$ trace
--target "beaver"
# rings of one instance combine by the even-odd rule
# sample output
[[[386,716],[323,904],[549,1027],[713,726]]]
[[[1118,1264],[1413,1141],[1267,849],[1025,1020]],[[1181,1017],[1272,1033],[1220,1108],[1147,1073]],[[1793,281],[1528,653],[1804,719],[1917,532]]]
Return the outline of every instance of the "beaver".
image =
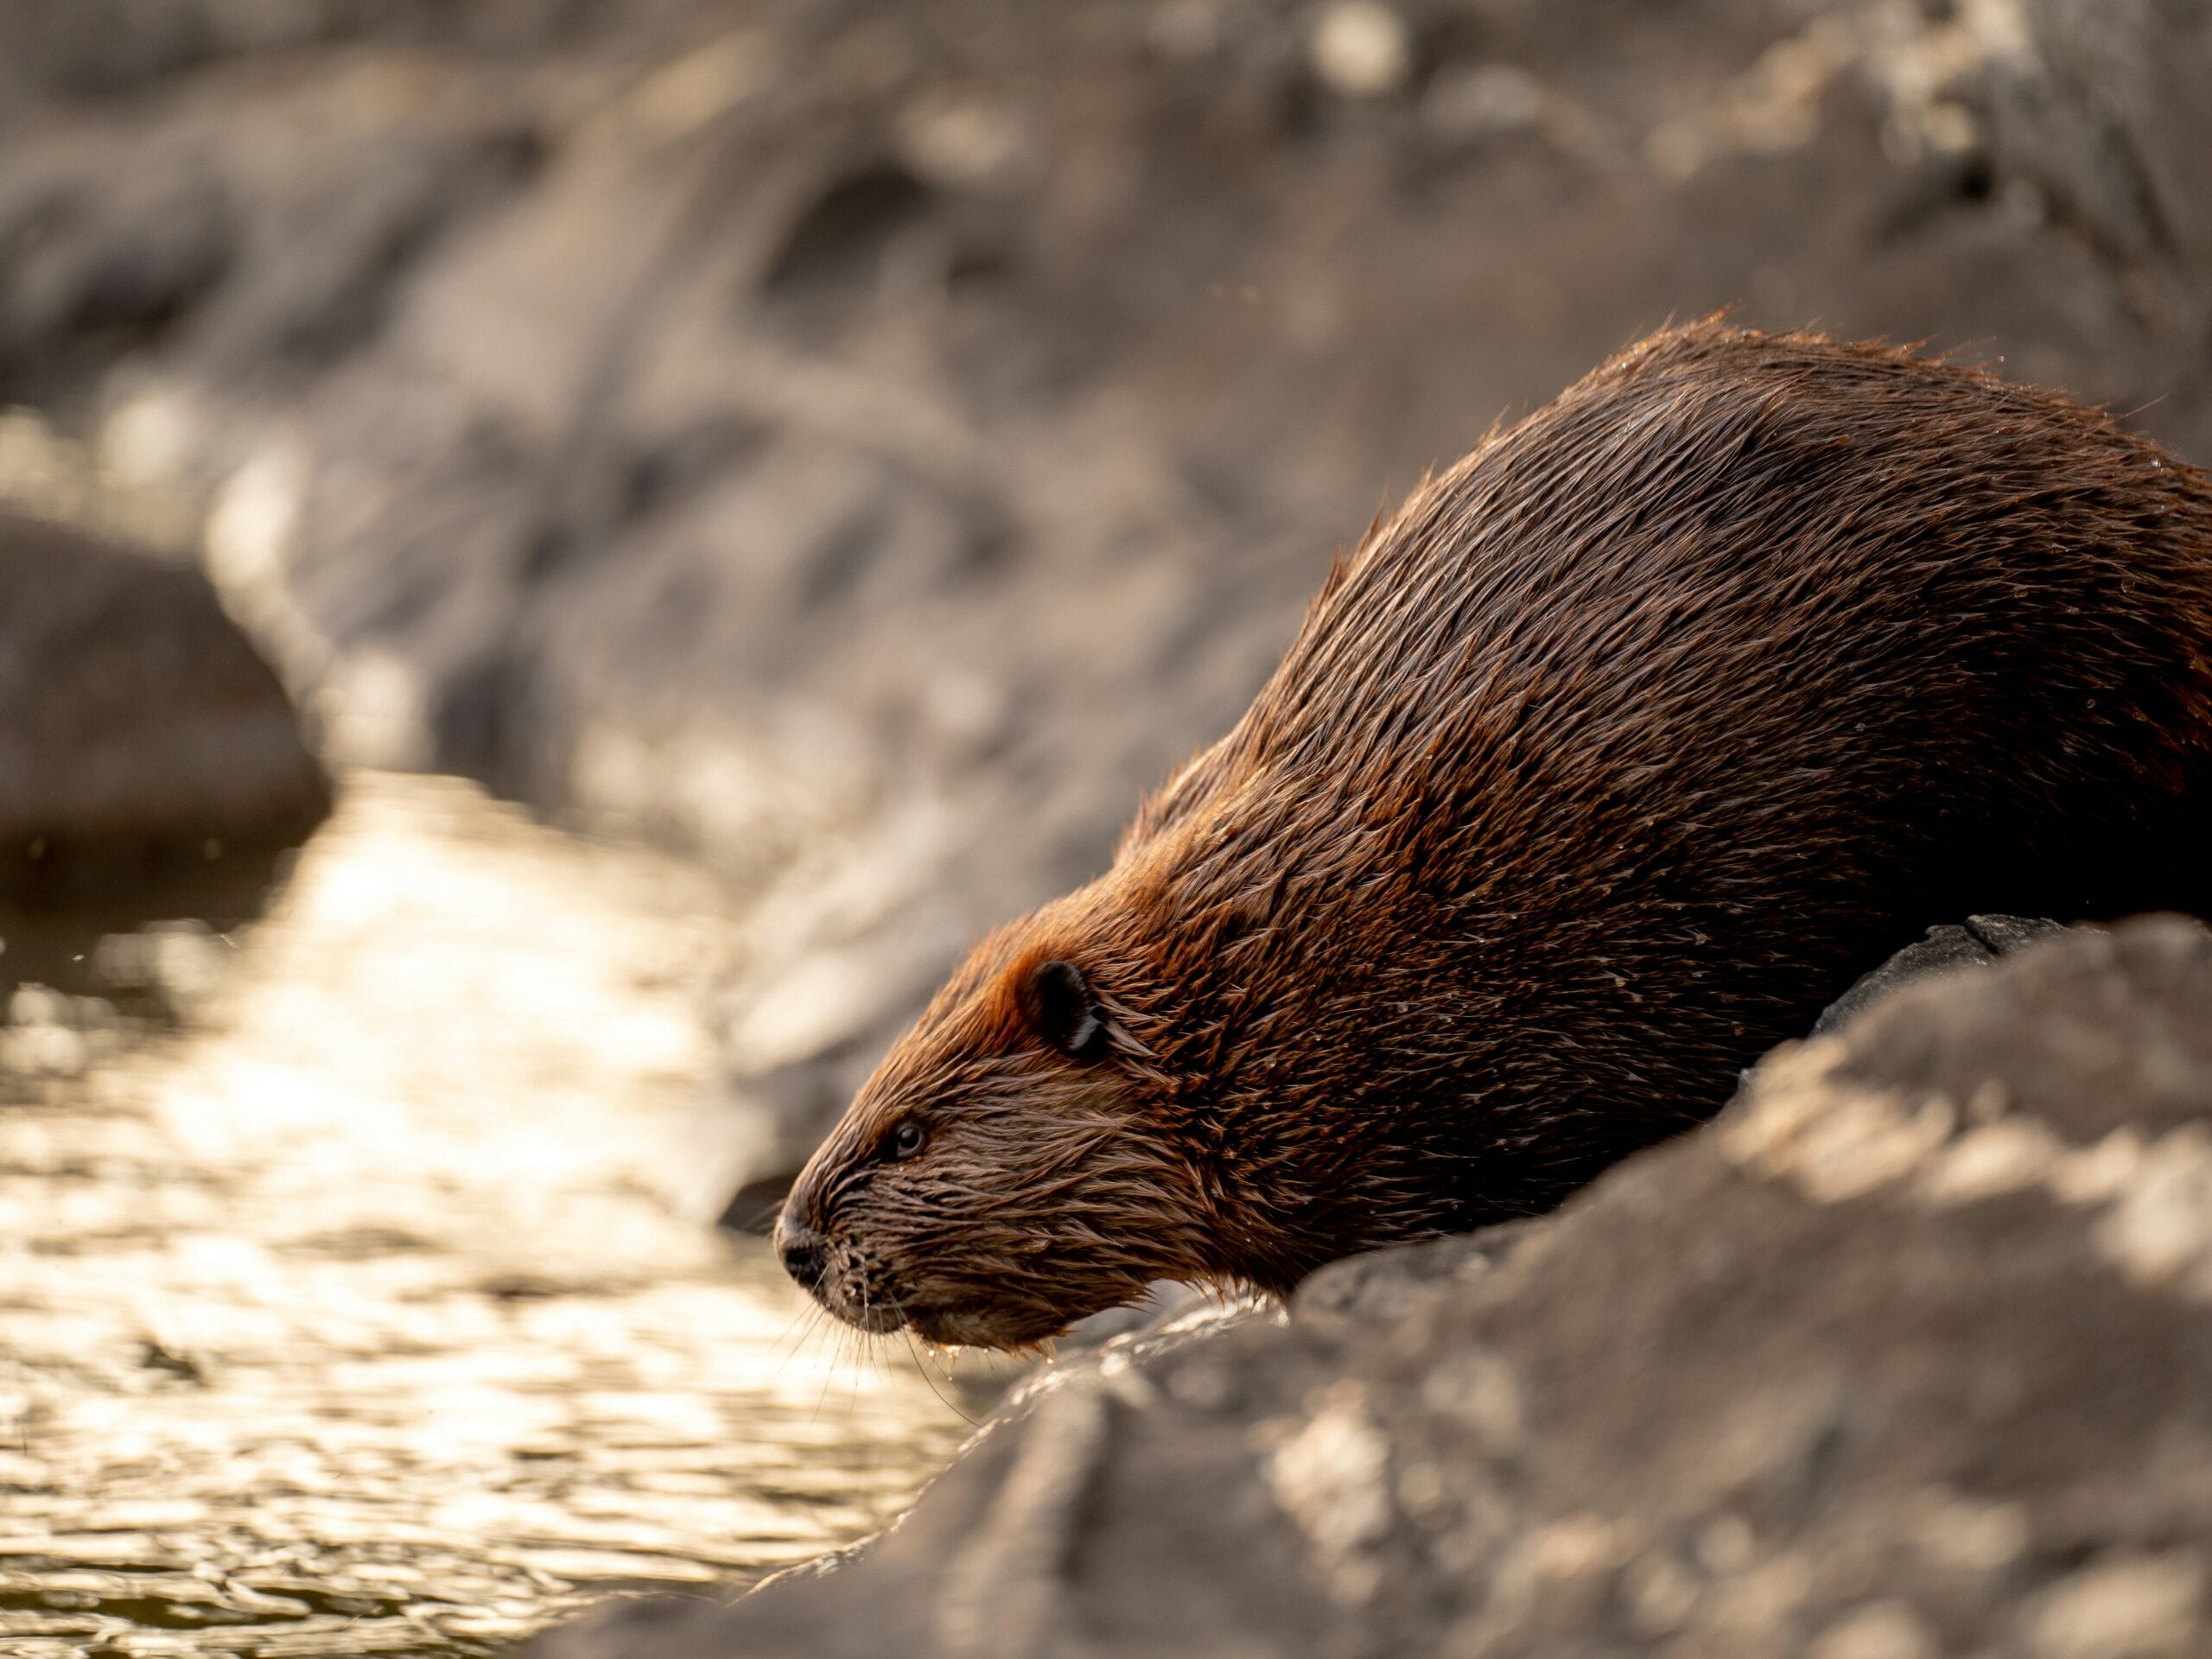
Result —
[[[1166,1279],[1277,1292],[1345,1253],[1541,1211],[1622,1156],[1711,1114],[1749,1065],[1929,922],[1984,912],[2097,918],[2152,907],[2207,911],[2212,861],[2212,484],[2107,415],[1904,348],[1750,331],[1711,319],[1645,340],[1420,487],[1334,566],[1285,658],[1237,726],[1143,802],[1104,875],[986,938],[892,1051],[795,1183],[776,1230],[785,1264],[836,1316],[941,1342],[1020,1348]]]

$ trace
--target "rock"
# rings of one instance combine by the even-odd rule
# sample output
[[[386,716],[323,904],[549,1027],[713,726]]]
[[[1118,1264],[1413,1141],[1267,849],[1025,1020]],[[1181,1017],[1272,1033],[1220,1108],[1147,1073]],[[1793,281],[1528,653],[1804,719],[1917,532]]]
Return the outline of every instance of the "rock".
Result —
[[[1828,1035],[1777,1053],[1720,1120],[1619,1167],[1550,1218],[1345,1262],[1314,1275],[1281,1313],[1139,1335],[1036,1378],[892,1530],[831,1563],[780,1575],[736,1604],[621,1603],[538,1638],[534,1659],[868,1655],[889,1629],[915,1655],[1780,1654],[2194,1655],[2212,1649],[2212,933],[2175,918],[2043,938],[1980,971],[1936,973],[1881,998]]]
[[[2062,930],[2059,924],[2049,920],[1999,916],[1975,916],[1962,923],[1932,927],[1922,941],[1897,952],[1887,963],[1865,975],[1821,1014],[1811,1034],[1816,1037],[1828,1034],[1857,1016],[1862,1010],[1897,987],[1916,979],[1981,966]]]
[[[328,808],[328,791],[278,679],[220,607],[210,586],[196,571],[123,551],[39,520],[0,515],[0,910],[50,912],[82,908],[126,913],[180,883],[196,896],[180,913],[223,913],[251,905],[200,908],[210,890],[256,890],[269,880],[276,854],[300,842]]]
[[[2017,7],[1986,7],[1978,26],[1992,41],[1988,74],[1977,90],[1989,111],[1991,143],[1997,171],[2033,192],[2034,200],[2053,220],[2075,226],[2124,276],[2128,303],[2179,338],[2212,325],[2212,194],[2205,190],[2197,159],[2212,149],[2212,111],[2190,92],[2212,64],[2212,14],[2151,0],[2120,0],[2088,12],[2063,0],[2021,0]]]

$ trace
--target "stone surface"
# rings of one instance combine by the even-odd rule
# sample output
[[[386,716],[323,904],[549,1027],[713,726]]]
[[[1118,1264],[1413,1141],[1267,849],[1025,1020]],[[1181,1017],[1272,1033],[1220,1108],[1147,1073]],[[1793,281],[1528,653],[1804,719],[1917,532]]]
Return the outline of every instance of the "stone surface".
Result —
[[[183,907],[156,913],[197,913],[209,892],[238,888],[246,910],[277,852],[300,842],[328,808],[327,789],[277,677],[220,607],[213,590],[196,569],[164,564],[40,521],[0,513],[0,915],[92,908],[122,913],[180,884],[194,896]]]
[[[1982,966],[2060,930],[2059,923],[2043,919],[1985,915],[1972,917],[1961,924],[1945,924],[1930,929],[1923,939],[1897,952],[1889,961],[1865,975],[1821,1014],[1810,1034],[1820,1037],[1838,1029],[1889,992],[1910,982]]]
[[[111,473],[194,505],[209,569],[343,759],[465,771],[530,804],[688,847],[763,895],[741,972],[718,1002],[732,1087],[673,1182],[699,1214],[772,1191],[970,937],[1098,868],[1141,791],[1234,719],[1289,636],[1332,550],[1421,474],[1664,319],[1737,303],[1749,321],[1927,340],[2123,409],[2188,454],[2212,455],[2212,188],[2201,164],[2212,48],[2202,8],[2169,1],[1682,0],[1684,3],[1174,0],[845,8],[689,0],[95,0],[0,2],[0,396],[82,434]]]
[[[538,1639],[533,1659],[874,1655],[891,1630],[915,1655],[1808,1655],[2201,1656],[2212,1649],[2212,933],[2174,918],[2042,940],[1981,972],[1938,974],[1888,995],[1833,1034],[1777,1053],[1716,1122],[1618,1168],[1551,1218],[1341,1262],[1311,1279],[1283,1314],[1175,1323],[1048,1371],[977,1438],[899,1526],[842,1560],[780,1577],[732,1606],[668,1601],[620,1605]]]

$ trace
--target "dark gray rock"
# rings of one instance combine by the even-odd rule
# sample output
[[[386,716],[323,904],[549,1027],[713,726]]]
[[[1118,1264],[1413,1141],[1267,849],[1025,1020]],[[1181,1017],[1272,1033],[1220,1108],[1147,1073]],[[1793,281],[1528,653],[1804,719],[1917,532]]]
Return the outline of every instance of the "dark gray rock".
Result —
[[[0,913],[91,910],[126,914],[178,886],[194,896],[162,913],[234,913],[253,904],[207,904],[207,893],[265,884],[277,853],[299,842],[327,810],[328,791],[282,686],[196,571],[118,550],[52,524],[0,512]]]
[[[1827,1038],[1780,1052],[1720,1121],[1620,1167],[1550,1219],[1344,1262],[1313,1277],[1283,1315],[1130,1340],[1043,1376],[976,1440],[897,1528],[830,1567],[782,1575],[731,1607],[666,1602],[617,1605],[538,1639],[535,1659],[874,1655],[891,1630],[910,1655],[1461,1655],[2196,1656],[2212,1649],[2212,933],[2174,918],[2048,938],[1980,972],[1942,974],[1902,987]]]
[[[1946,924],[1929,929],[1924,939],[1897,952],[1889,961],[1861,977],[1820,1016],[1810,1033],[1817,1038],[1836,1030],[1896,988],[1918,979],[1983,966],[2061,930],[2061,925],[2051,920],[2001,916],[1974,916],[1961,924]]]

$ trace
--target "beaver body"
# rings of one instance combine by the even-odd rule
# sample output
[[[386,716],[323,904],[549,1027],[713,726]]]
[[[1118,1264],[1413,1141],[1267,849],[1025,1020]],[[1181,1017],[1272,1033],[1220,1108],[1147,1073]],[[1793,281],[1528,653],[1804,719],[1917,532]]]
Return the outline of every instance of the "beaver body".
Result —
[[[2102,415],[1905,352],[1701,325],[1661,334],[1427,483],[1334,569],[1284,661],[1238,726],[1146,802],[1103,877],[986,939],[889,1056],[795,1185],[778,1231],[787,1264],[836,1314],[870,1328],[1004,1346],[1036,1341],[1162,1277],[1286,1288],[1321,1262],[1363,1248],[1543,1210],[1615,1159],[1714,1111],[1750,1064],[1928,923],[1981,912],[2096,918],[2146,908],[2212,909],[2212,484]]]

